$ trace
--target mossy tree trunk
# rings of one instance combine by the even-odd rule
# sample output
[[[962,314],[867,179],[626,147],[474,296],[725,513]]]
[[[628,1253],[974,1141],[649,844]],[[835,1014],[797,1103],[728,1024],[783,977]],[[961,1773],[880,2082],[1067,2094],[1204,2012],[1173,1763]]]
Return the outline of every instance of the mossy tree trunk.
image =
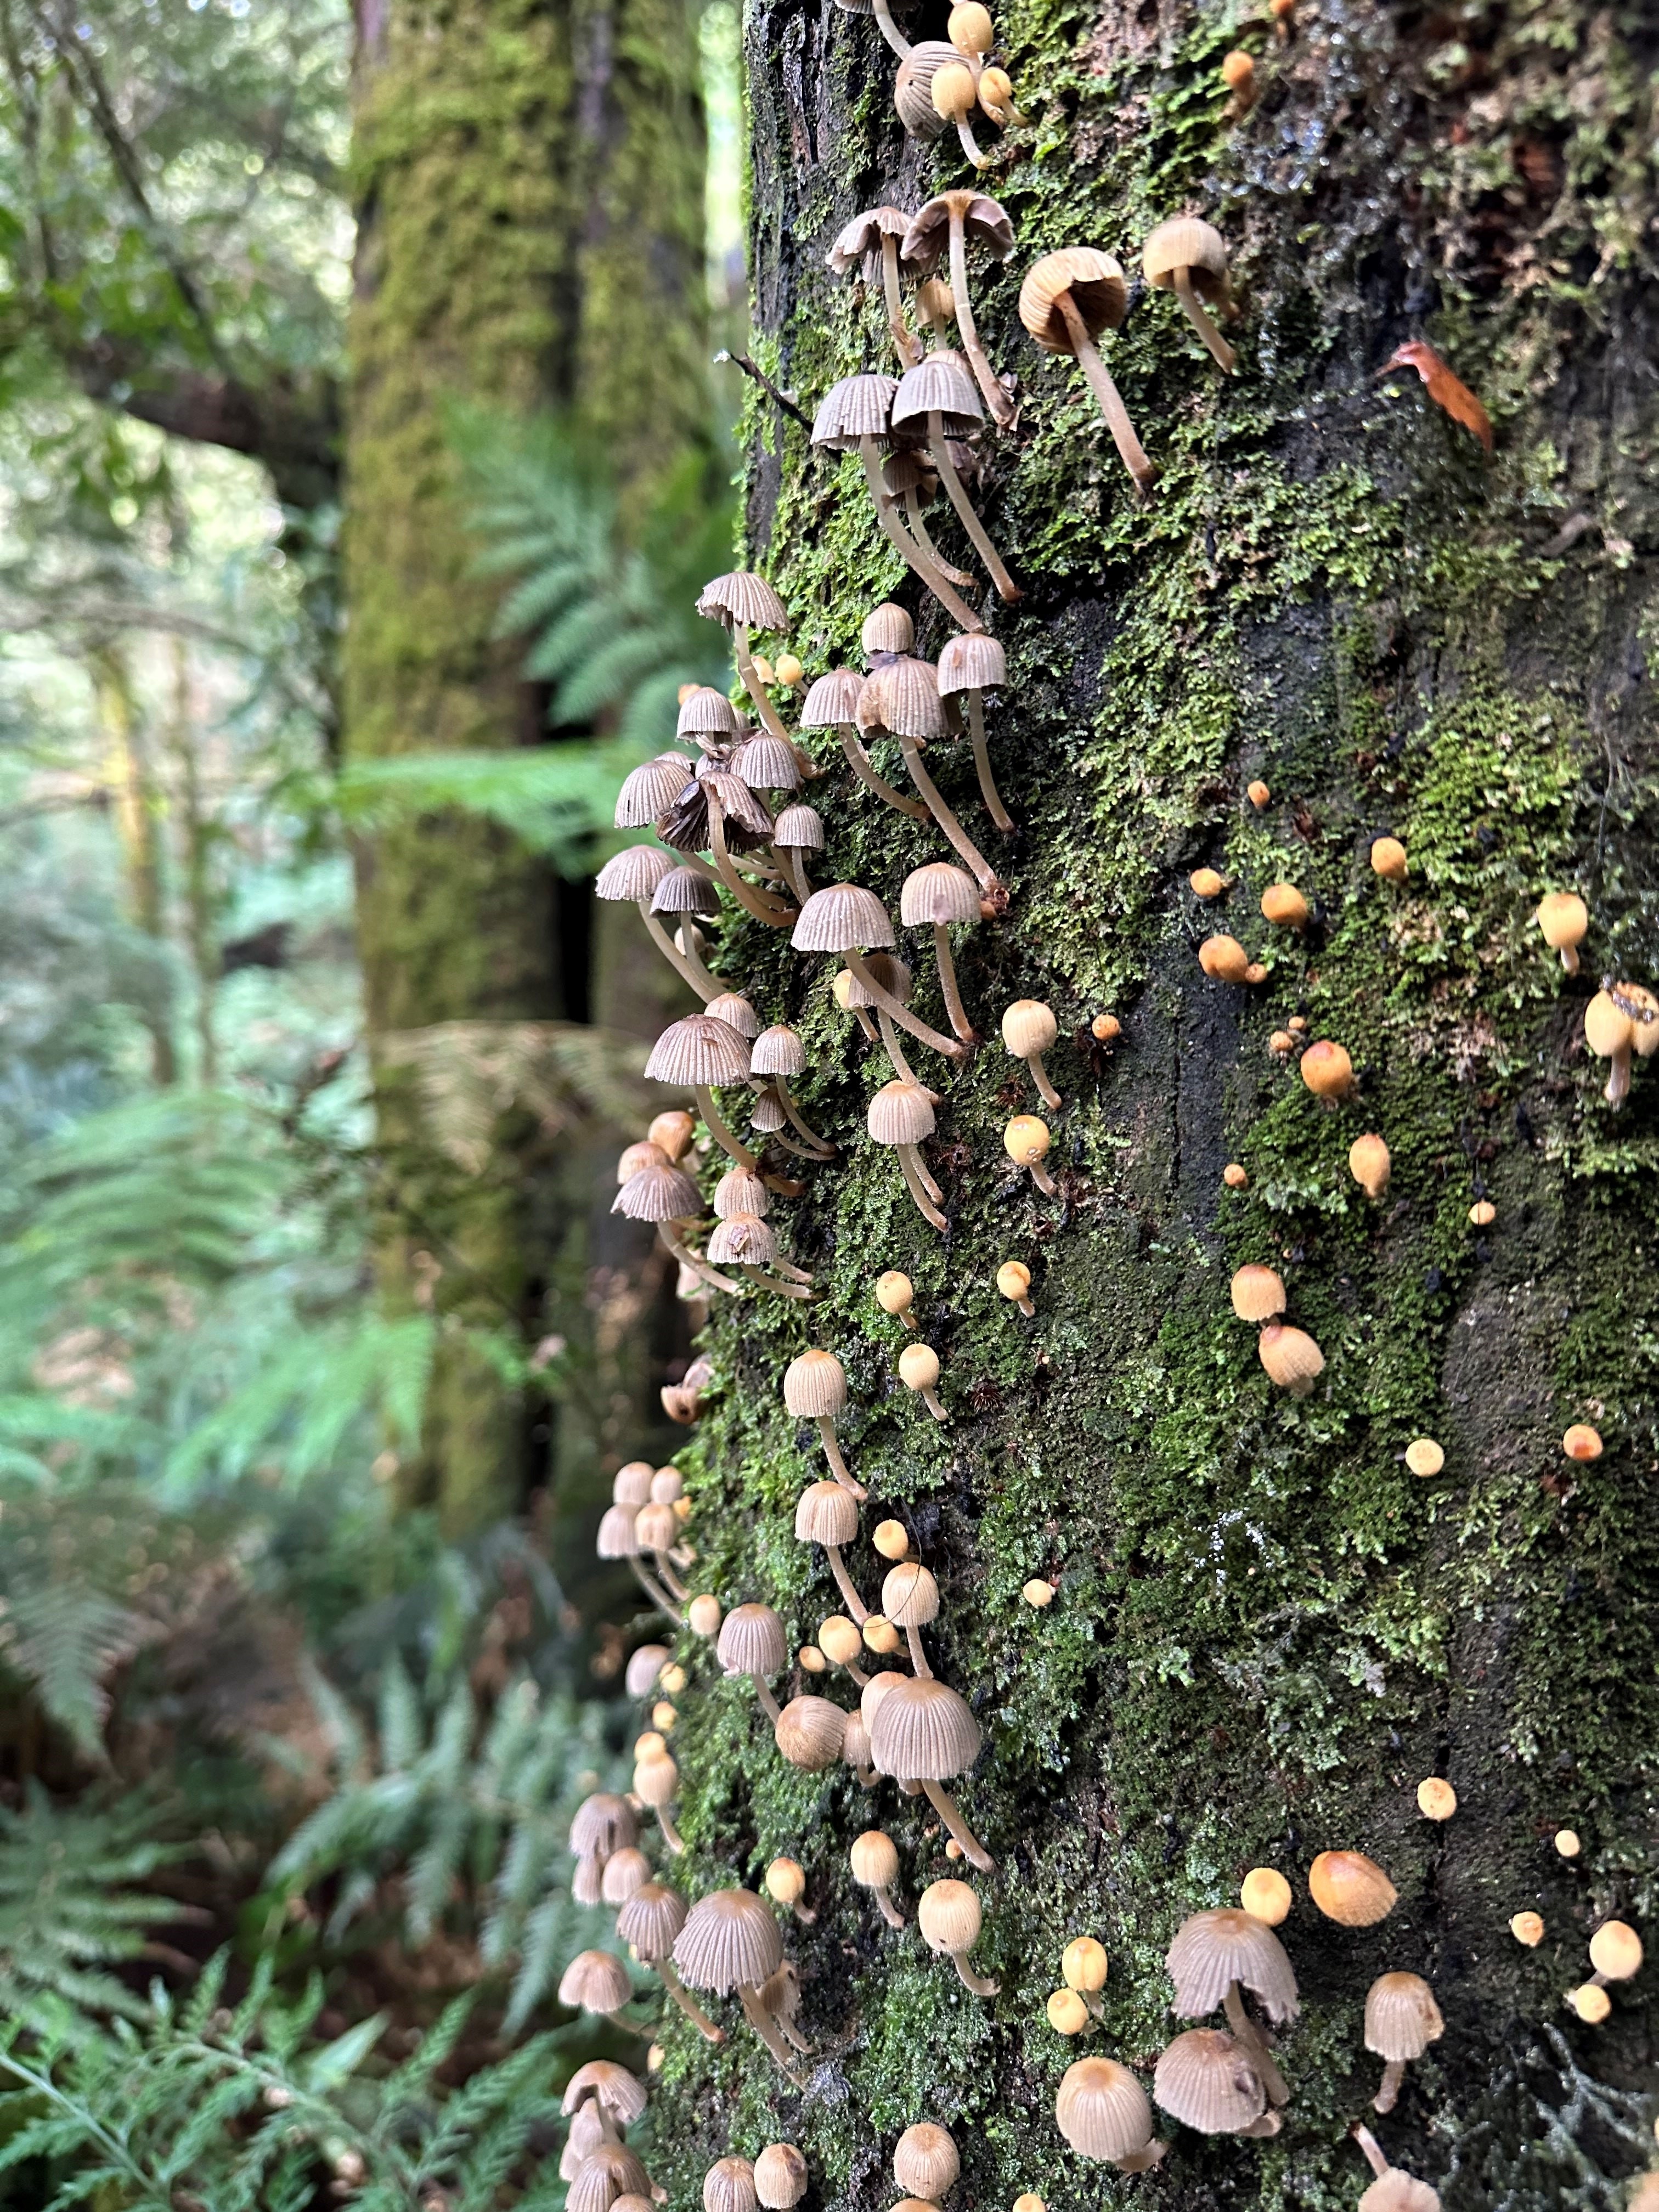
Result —
[[[951,2126],[965,2157],[957,2203],[1352,2207],[1370,2177],[1346,2132],[1361,2119],[1455,2211],[1615,2204],[1653,2154],[1651,1965],[1592,2029],[1564,2006],[1604,1917],[1646,1923],[1653,1883],[1659,1076],[1610,1110],[1582,1017],[1603,972],[1655,981],[1655,501],[1651,16],[1547,0],[1441,14],[1342,0],[1297,7],[1286,40],[1226,9],[1014,3],[1000,22],[1028,129],[1001,142],[984,177],[1019,236],[1008,270],[976,276],[981,336],[1020,393],[1016,432],[987,443],[978,495],[1027,596],[989,615],[1011,663],[990,744],[1019,833],[995,840],[964,748],[936,748],[935,775],[1006,874],[1007,915],[957,935],[965,999],[988,1042],[963,1073],[918,1055],[944,1096],[928,1163],[947,1192],[948,1237],[931,1234],[864,1129],[864,1102],[889,1072],[832,1006],[829,968],[747,927],[721,957],[769,1021],[797,1021],[814,1057],[806,1109],[845,1149],[775,1220],[823,1291],[811,1309],[724,1306],[711,1331],[719,1393],[689,1452],[703,1587],[779,1604],[797,1644],[839,1602],[821,1557],[792,1540],[793,1498],[822,1466],[780,1402],[786,1360],[816,1341],[848,1368],[847,1457],[872,1492],[852,1571],[875,1601],[874,1521],[900,1517],[944,1593],[933,1663],[972,1700],[986,1744],[961,1802],[995,1858],[975,1963],[1003,1987],[983,2002],[850,1885],[847,1844],[877,1824],[899,1842],[904,1904],[952,1867],[926,1802],[785,1768],[744,1686],[702,1676],[675,1734],[689,1886],[757,1880],[777,1851],[805,1862],[816,1923],[784,1923],[817,2057],[794,2097],[742,2029],[714,2055],[670,2015],[651,2159],[681,2203],[714,2156],[784,2136],[805,2149],[819,2203],[878,2211],[897,2131],[926,2118]],[[750,13],[757,354],[808,409],[833,380],[885,359],[879,290],[836,286],[823,250],[856,210],[967,181],[953,139],[919,149],[891,121],[892,61],[868,17],[786,0]],[[1163,1954],[1186,1914],[1232,1902],[1252,1865],[1286,1874],[1302,2017],[1276,2039],[1291,2100],[1277,2140],[1206,2139],[1160,2117],[1166,2161],[1133,2179],[1069,2155],[1052,2117],[1062,2070],[1091,2051],[1150,2069],[1174,2032]],[[1169,295],[1136,285],[1109,361],[1162,477],[1138,501],[1079,374],[1027,342],[1013,311],[1023,270],[1065,243],[1134,257],[1155,222],[1188,213],[1218,223],[1233,258],[1238,374],[1224,381]],[[799,428],[755,401],[748,553],[781,589],[809,670],[857,662],[860,617],[884,595],[915,606],[930,655],[948,635],[875,534],[853,462],[814,460]],[[830,765],[823,880],[867,884],[896,911],[904,872],[944,850]],[[1051,1202],[1004,1158],[1002,1123],[1037,1102],[995,1037],[1002,1007],[1029,994],[1058,1013]],[[1429,1978],[1446,2027],[1385,2119],[1361,2027],[1366,1988],[1390,1968]],[[1272,1387],[1227,1288],[1243,1261],[1272,1264],[1327,1364],[1305,1399]],[[1369,1853],[1400,1892],[1380,1927],[1343,1929],[1310,1905],[1308,1865],[1326,1847]],[[895,1376],[905,1334],[870,1296],[885,1267],[908,1271],[951,1419],[940,1428]],[[1111,1954],[1100,2032],[1068,2042],[1044,2020],[1066,1940],[1086,1933]],[[1494,457],[1389,358],[1427,338],[1491,410]],[[1322,1104],[1271,1039],[1294,1018],[1352,1055],[1355,1096]],[[1567,979],[1531,920],[1550,888],[1580,890],[1593,916],[1581,975]],[[1196,947],[1223,928],[1268,967],[1257,989],[1208,980]],[[1394,1179],[1371,1203],[1346,1166],[1360,1133],[1387,1139]],[[1231,119],[1218,65],[1241,43],[1255,53],[1260,101]],[[1258,902],[1280,879],[1306,894],[1310,927],[1274,930]],[[1032,1268],[1030,1321],[993,1286],[1006,1257]],[[1419,1815],[1417,1784],[1443,1775],[1459,1796],[1447,1823]],[[1560,1440],[1572,1421],[1601,1430],[1605,1455],[1576,1466]],[[1444,1446],[1444,1472],[1419,1480],[1403,1455],[1419,1436]],[[1408,849],[1403,884],[1368,865],[1381,833]],[[915,939],[920,1008],[940,1020],[926,942]],[[1187,882],[1204,865],[1231,886],[1205,907]],[[1544,1918],[1536,1949],[1509,1932],[1523,1909]]]
[[[544,738],[538,696],[518,678],[519,648],[490,640],[495,592],[473,579],[456,468],[446,436],[445,404],[578,408],[629,480],[644,481],[704,429],[702,259],[702,127],[690,25],[678,0],[360,0],[354,159],[360,219],[348,447],[346,708],[348,750],[358,757],[529,744]],[[586,897],[489,823],[444,815],[365,839],[359,853],[359,922],[388,1200],[378,1250],[386,1295],[406,1299],[435,1261],[439,1310],[520,1340],[535,1329],[556,1224],[538,1214],[529,1189],[539,1162],[534,1128],[506,1127],[488,1170],[465,1176],[433,1145],[409,1081],[384,1051],[387,1039],[440,1023],[583,1018],[587,1006]],[[521,1500],[532,1449],[523,1404],[489,1360],[453,1335],[444,1340],[420,1463],[406,1471],[405,1495],[437,1502],[453,1534],[477,1528]]]

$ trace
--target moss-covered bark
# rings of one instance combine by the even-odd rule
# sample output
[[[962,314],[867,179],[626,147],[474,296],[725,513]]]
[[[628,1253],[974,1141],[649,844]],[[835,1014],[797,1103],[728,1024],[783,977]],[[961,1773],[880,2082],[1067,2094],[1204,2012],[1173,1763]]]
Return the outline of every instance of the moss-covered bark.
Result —
[[[991,745],[1021,830],[1003,847],[1012,905],[958,948],[967,1001],[990,1042],[945,1091],[931,1165],[949,1194],[950,1237],[932,1237],[863,1128],[863,1103],[887,1071],[833,1008],[827,971],[752,926],[731,933],[720,965],[810,1042],[807,1111],[847,1149],[779,1222],[825,1293],[812,1309],[724,1309],[709,1332],[720,1394],[687,1452],[706,1587],[778,1603],[799,1641],[837,1601],[822,1559],[793,1541],[791,1505],[815,1458],[781,1409],[781,1368],[809,1341],[840,1354],[854,1397],[841,1434],[878,1516],[901,1516],[945,1594],[935,1663],[975,1705],[987,1742],[963,1802],[996,1859],[977,1961],[1003,1988],[981,2002],[849,1883],[847,1844],[877,1822],[900,1843],[905,1900],[950,1868],[925,1807],[783,1766],[744,1687],[702,1673],[676,1732],[690,1887],[757,1879],[776,1851],[805,1861],[816,1923],[785,1925],[818,2060],[793,2098],[743,2032],[712,2055],[670,2014],[651,2159],[683,2204],[710,2159],[784,2136],[806,2149],[818,2203],[881,2207],[896,2131],[927,2117],[956,2130],[965,2203],[1352,2207],[1368,2177],[1345,2131],[1361,2117],[1455,2209],[1614,2205],[1651,2154],[1652,1967],[1589,2029],[1564,2008],[1600,1918],[1647,1919],[1653,1874],[1659,1078],[1612,1114],[1581,1024],[1601,971],[1652,980],[1655,559],[1650,15],[1540,0],[1437,14],[1340,0],[1298,8],[1288,42],[1228,11],[1013,3],[1000,23],[1030,129],[1003,143],[984,181],[1013,217],[1020,250],[976,286],[993,358],[1021,378],[1018,430],[987,452],[984,503],[1028,596],[993,617],[1012,664]],[[855,209],[963,181],[954,143],[919,150],[890,125],[891,62],[867,16],[785,3],[750,13],[757,352],[809,404],[835,377],[884,362],[879,301],[833,285],[823,249]],[[1091,2048],[1146,2069],[1174,2029],[1162,1954],[1186,1913],[1225,1902],[1253,1863],[1287,1873],[1303,2016],[1279,2041],[1293,2099],[1277,2141],[1206,2140],[1172,2125],[1164,2166],[1133,2179],[1069,2157],[1052,2123],[1060,2074]],[[1030,347],[1012,312],[1020,273],[1067,242],[1133,255],[1155,221],[1188,211],[1218,222],[1234,257],[1240,373],[1224,384],[1166,295],[1136,292],[1110,363],[1164,476],[1138,505],[1079,376]],[[872,530],[851,463],[823,463],[763,400],[752,423],[749,556],[781,588],[809,669],[853,660],[869,605],[914,593]],[[999,1133],[1030,1093],[994,1039],[1001,1007],[1029,994],[1058,1012],[1054,1204],[1008,1170]],[[1427,1975],[1448,2025],[1386,2121],[1360,2032],[1365,1988],[1390,1967]],[[866,883],[886,898],[937,843],[832,773],[823,879]],[[1271,1261],[1328,1364],[1302,1403],[1270,1387],[1226,1293],[1244,1260]],[[1370,1852],[1401,1892],[1380,1928],[1349,1933],[1314,1912],[1305,1872],[1326,1846]],[[894,1374],[904,1335],[870,1297],[883,1267],[908,1270],[952,1419],[938,1428]],[[1044,2020],[1066,1940],[1087,1932],[1111,1954],[1103,2032],[1073,2045]],[[1386,361],[1425,335],[1484,398],[1498,427],[1493,460]],[[1268,1040],[1294,1014],[1352,1054],[1357,1098],[1322,1106]],[[1593,910],[1583,975],[1567,981],[1530,922],[1540,891],[1573,885]],[[1231,927],[1272,969],[1255,992],[1206,980],[1195,945],[1211,927]],[[1263,97],[1231,123],[1218,64],[1238,43],[1255,51]],[[1372,1206],[1346,1167],[1361,1130],[1387,1137],[1394,1182]],[[1269,929],[1257,901],[1285,878],[1315,907],[1302,937]],[[1004,1257],[1030,1264],[1036,1317],[1024,1322],[992,1282]],[[1416,1784],[1447,1775],[1461,1803],[1444,1826],[1418,1816]],[[935,773],[988,840],[964,750]],[[1409,849],[1407,883],[1379,881],[1367,854],[1385,830]],[[1571,1467],[1559,1441],[1581,1419],[1606,1435],[1604,1457]],[[1202,862],[1232,879],[1220,909],[1199,907],[1186,878]],[[1419,1480],[1402,1460],[1419,1434],[1444,1444],[1444,1474]],[[1543,1913],[1545,1942],[1523,1950],[1507,1927],[1522,1907]],[[1109,1008],[1125,1034],[1100,1052],[1088,1024]],[[870,1596],[882,1563],[861,1543],[851,1565]],[[1028,1577],[1057,1584],[1047,1611],[1021,1601]]]
[[[536,697],[517,678],[515,648],[490,642],[493,592],[474,580],[443,410],[451,400],[526,411],[544,404],[579,408],[628,477],[643,482],[703,429],[701,210],[702,137],[690,27],[679,0],[362,0],[354,161],[360,216],[348,463],[346,706],[349,748],[359,757],[526,744],[541,737]],[[444,816],[377,835],[360,853],[358,914],[388,1198],[380,1266],[388,1295],[406,1297],[430,1254],[441,1309],[515,1336],[537,1312],[548,1261],[548,1226],[526,1200],[535,1131],[507,1128],[486,1173],[463,1179],[431,1145],[408,1083],[379,1053],[387,1036],[442,1022],[550,1018],[586,1001],[586,976],[568,975],[558,887],[546,866],[491,823]],[[409,1495],[438,1498],[452,1532],[476,1527],[519,1502],[529,1459],[521,1407],[490,1364],[452,1339],[434,1382],[422,1465],[409,1472]]]

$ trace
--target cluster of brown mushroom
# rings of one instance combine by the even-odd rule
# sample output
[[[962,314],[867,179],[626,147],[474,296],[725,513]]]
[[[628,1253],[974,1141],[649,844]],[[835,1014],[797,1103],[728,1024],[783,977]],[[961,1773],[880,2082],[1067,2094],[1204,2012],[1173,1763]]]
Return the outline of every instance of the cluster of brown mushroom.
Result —
[[[1014,104],[1012,82],[1006,70],[991,59],[997,42],[993,18],[981,0],[957,0],[947,20],[948,42],[931,39],[913,45],[898,28],[887,0],[839,0],[851,13],[872,14],[884,40],[901,59],[894,91],[895,108],[908,136],[931,141],[941,136],[948,125],[955,125],[963,155],[976,169],[988,163],[973,137],[969,119],[976,112],[1003,129],[1025,121]]]
[[[1633,1056],[1644,1060],[1659,1050],[1659,996],[1645,987],[1608,975],[1583,1010],[1583,1036],[1589,1053],[1610,1063],[1603,1095],[1608,1105],[1618,1108],[1629,1094]],[[1589,915],[1585,902],[1575,893],[1551,892],[1542,896],[1534,918],[1547,944],[1558,953],[1565,974],[1576,976],[1580,968],[1579,948],[1589,931]]]

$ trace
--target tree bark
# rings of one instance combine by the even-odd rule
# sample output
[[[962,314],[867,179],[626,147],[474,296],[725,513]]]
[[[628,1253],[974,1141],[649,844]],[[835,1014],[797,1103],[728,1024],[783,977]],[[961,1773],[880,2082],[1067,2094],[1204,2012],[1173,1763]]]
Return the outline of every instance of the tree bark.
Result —
[[[1653,983],[1655,386],[1647,103],[1655,23],[1557,0],[1432,20],[1395,0],[1298,6],[1285,37],[1222,13],[1110,5],[1094,21],[1031,0],[1007,59],[1030,129],[1000,138],[978,186],[1004,201],[1019,240],[1006,270],[973,270],[981,336],[1019,386],[1017,428],[985,445],[976,501],[1027,595],[1018,614],[987,602],[1011,672],[986,719],[1018,836],[990,844],[1011,902],[958,947],[964,998],[981,1036],[1023,995],[1056,1010],[1052,1201],[1008,1165],[1000,1131],[1032,1095],[998,1044],[935,1074],[948,1236],[921,1224],[863,1115],[885,1072],[849,1024],[825,1024],[821,975],[741,929],[763,1020],[805,1020],[820,1064],[799,1086],[808,1116],[843,1149],[775,1225],[827,1293],[813,1310],[720,1309],[709,1345],[726,1389],[684,1451],[720,1599],[767,1599],[800,1642],[836,1601],[823,1562],[787,1539],[788,1497],[816,1471],[780,1402],[783,1366],[811,1341],[836,1351],[851,1387],[841,1433],[871,1495],[861,1525],[901,1517],[945,1599],[929,1650],[986,1733],[961,1808],[995,1859],[974,1961],[1002,1994],[971,2001],[943,1962],[879,1929],[847,1869],[852,1835],[879,1824],[898,1842],[908,1898],[954,1866],[925,1801],[781,1771],[764,1744],[734,1762],[723,1700],[687,1695],[674,1740],[685,1833],[729,1881],[787,1851],[805,1861],[817,1923],[790,1934],[820,2068],[806,2096],[757,2113],[744,2051],[706,2051],[671,2021],[672,2102],[646,2154],[677,2202],[731,2139],[799,2143],[822,2203],[878,2212],[897,2130],[926,2118],[952,2128],[965,2163],[958,2203],[1355,2204],[1370,2176],[1346,2131],[1359,2119],[1453,2211],[1615,2203],[1651,2157],[1652,1965],[1591,2028],[1565,2006],[1601,1918],[1641,1921],[1654,1859],[1657,1071],[1640,1066],[1617,1114],[1583,1040],[1583,1006],[1605,972]],[[891,121],[891,63],[867,15],[763,0],[750,11],[757,356],[808,411],[834,379],[884,364],[881,286],[836,287],[823,252],[856,210],[968,181],[954,139],[918,148]],[[1142,2078],[1176,2031],[1163,1954],[1187,1914],[1232,1903],[1254,1865],[1285,1873],[1301,2019],[1271,2037],[1291,2097],[1276,2141],[1206,2138],[1158,2114],[1168,2158],[1133,2181],[1073,2157],[1054,2125],[1055,2087],[1075,2058],[1110,2052]],[[814,461],[800,432],[753,399],[747,558],[779,587],[809,673],[857,659],[861,618],[889,595],[912,607],[930,657],[948,630],[878,534],[850,461]],[[1216,222],[1231,255],[1237,374],[1224,380],[1171,295],[1139,285],[1105,357],[1160,477],[1138,499],[1079,370],[1027,341],[1014,310],[1024,271],[1066,243],[1137,257],[1153,222],[1185,213]],[[867,797],[823,746],[824,881],[866,884],[895,911],[904,873],[945,848]],[[1361,2021],[1370,1981],[1397,1968],[1430,1980],[1446,2025],[1383,2119]],[[1244,1261],[1272,1265],[1326,1366],[1305,1398],[1273,1387],[1227,1289]],[[1400,1893],[1380,1926],[1341,1928],[1310,1903],[1309,1863],[1326,1848],[1370,1854]],[[951,1425],[921,1421],[893,1370],[906,1335],[871,1296],[883,1268],[909,1273]],[[1101,2032],[1068,2042],[1043,2020],[1066,1941],[1087,1933],[1110,1954]],[[1427,338],[1497,420],[1493,458],[1394,354]],[[1592,915],[1581,975],[1568,979],[1531,920],[1548,889],[1580,890]],[[1299,1078],[1302,1047],[1340,1042],[1358,1087],[1328,1106]],[[1269,969],[1257,989],[1211,980],[1197,944],[1228,931]],[[987,836],[965,744],[927,757],[974,834]],[[1389,1143],[1393,1181],[1373,1204],[1348,1173],[1349,1146],[1369,1131]],[[1254,51],[1260,98],[1234,120],[1218,64],[1235,42]],[[1273,928],[1258,902],[1280,880],[1304,893],[1308,927]],[[1031,1268],[1030,1321],[994,1287],[1006,1258]],[[1416,1785],[1439,1774],[1458,1792],[1449,1821],[1419,1815]],[[1600,1428],[1605,1455],[1575,1465],[1560,1443],[1571,1421]],[[1403,1460],[1417,1437],[1444,1446],[1444,1472],[1419,1480]],[[1369,866],[1385,832],[1407,848],[1403,884]],[[939,1017],[921,936],[908,945],[922,1016]],[[1231,884],[1207,905],[1187,884],[1200,865]],[[1522,1909],[1544,1917],[1536,1949],[1509,1931]]]

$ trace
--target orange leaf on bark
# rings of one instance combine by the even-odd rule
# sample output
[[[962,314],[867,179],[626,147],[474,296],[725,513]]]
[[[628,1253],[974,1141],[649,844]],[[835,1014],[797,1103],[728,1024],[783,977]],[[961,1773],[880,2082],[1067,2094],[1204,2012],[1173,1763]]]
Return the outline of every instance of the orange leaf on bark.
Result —
[[[1430,345],[1419,340],[1401,345],[1385,366],[1384,373],[1395,368],[1414,368],[1425,387],[1430,398],[1451,417],[1472,432],[1489,454],[1493,449],[1493,434],[1490,419],[1480,401]]]

